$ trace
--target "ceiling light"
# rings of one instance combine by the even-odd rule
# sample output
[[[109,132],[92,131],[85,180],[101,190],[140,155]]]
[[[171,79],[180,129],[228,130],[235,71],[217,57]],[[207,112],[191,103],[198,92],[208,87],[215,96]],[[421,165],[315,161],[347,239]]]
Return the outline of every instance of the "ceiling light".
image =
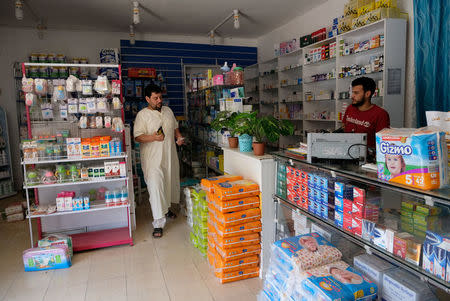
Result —
[[[140,14],[139,5],[138,1],[133,1],[133,23],[135,24],[139,24],[140,22]]]
[[[135,37],[134,26],[132,25],[130,25],[130,34],[129,32],[130,40],[130,44],[133,45],[135,44]]]
[[[211,30],[210,33],[210,45],[214,45],[215,44],[215,40],[214,31]]]
[[[233,11],[234,23],[234,27],[235,29],[239,29],[240,28],[239,15],[239,11],[238,9],[234,9]]]
[[[16,0],[15,3],[15,16],[17,20],[23,20],[23,1],[21,0]]]

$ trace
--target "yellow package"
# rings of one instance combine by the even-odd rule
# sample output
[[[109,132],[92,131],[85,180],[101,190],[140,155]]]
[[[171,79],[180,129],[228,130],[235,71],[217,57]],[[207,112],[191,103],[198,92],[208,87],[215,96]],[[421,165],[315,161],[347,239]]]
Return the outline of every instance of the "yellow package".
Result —
[[[250,245],[252,245],[260,242],[260,237],[259,233],[253,233],[251,234],[250,234],[225,238],[218,236],[214,236],[214,239],[215,245],[223,249],[227,249],[245,246]]]
[[[261,219],[261,212],[259,208],[255,208],[251,209],[228,213],[221,213],[214,209],[214,214],[216,222],[226,227],[256,221]]]
[[[240,225],[225,227],[219,224],[220,223],[215,223],[216,234],[224,238],[227,238],[235,236],[261,232],[262,226],[260,221],[255,221],[257,222],[252,222]]]
[[[375,0],[375,9],[382,8],[397,8],[397,0]]]
[[[375,9],[375,1],[373,0],[358,0],[358,16],[362,16],[370,12]]]
[[[222,175],[224,176],[221,176],[209,178],[202,179],[201,182],[202,189],[210,193],[213,193],[213,185],[217,183],[220,183],[230,181],[234,181],[244,179],[240,176],[226,175]]]
[[[234,271],[238,271],[243,269],[254,268],[259,266],[259,258],[256,254],[255,256],[249,256],[241,259],[229,261],[227,262],[225,261],[219,256],[218,255],[215,261],[215,273],[217,277],[222,278],[223,278],[224,274],[229,273]]]
[[[260,243],[256,243],[258,244],[229,249],[221,249],[217,244],[216,247],[216,251],[221,257],[223,261],[227,262],[247,257],[248,256],[255,255],[259,255],[261,251],[261,247]]]
[[[236,271],[223,274],[223,277],[219,277],[219,279],[220,283],[227,283],[240,280],[257,277],[259,276],[259,268],[257,267],[255,268],[244,269],[242,270]],[[216,276],[218,275],[217,273]]]
[[[218,211],[223,213],[227,213],[237,211],[245,210],[253,208],[259,208],[260,206],[260,200],[258,196],[253,196],[255,197],[249,197],[241,199],[226,201],[221,202],[221,201],[214,202],[214,208]]]
[[[251,181],[247,180],[239,180],[237,181],[233,181],[215,184],[213,186],[216,201],[224,201],[245,198],[243,197],[257,196],[260,194],[259,185]]]

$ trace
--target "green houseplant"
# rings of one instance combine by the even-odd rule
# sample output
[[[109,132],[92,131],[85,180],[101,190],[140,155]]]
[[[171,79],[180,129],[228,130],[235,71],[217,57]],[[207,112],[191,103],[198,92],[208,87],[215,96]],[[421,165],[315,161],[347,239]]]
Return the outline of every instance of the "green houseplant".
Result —
[[[236,118],[238,114],[235,112],[226,111],[222,111],[217,114],[216,118],[212,121],[211,126],[211,128],[215,130],[216,131],[222,131],[220,130],[225,129],[230,132],[230,136],[228,139],[229,144],[230,148],[237,148],[238,144],[238,138],[234,135],[236,135]]]
[[[239,147],[241,152],[251,152],[252,150],[253,131],[252,126],[257,115],[257,112],[253,112],[247,113],[240,113],[236,116],[235,123],[235,132],[238,136],[239,140]]]

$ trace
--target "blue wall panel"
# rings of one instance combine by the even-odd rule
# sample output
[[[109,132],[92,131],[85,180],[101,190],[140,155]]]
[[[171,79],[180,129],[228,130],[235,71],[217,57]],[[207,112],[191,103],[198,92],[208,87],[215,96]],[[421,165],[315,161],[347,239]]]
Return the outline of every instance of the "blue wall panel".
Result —
[[[184,114],[184,84],[182,63],[191,65],[195,64],[202,65],[222,65],[226,61],[230,64],[235,63],[243,67],[257,63],[257,47],[215,45],[183,43],[148,41],[136,41],[135,45],[131,45],[128,40],[121,40],[121,62],[123,70],[123,75],[127,77],[127,69],[133,67],[149,67],[156,68],[158,72],[162,72],[166,80],[168,93],[165,97],[176,116],[180,116]]]

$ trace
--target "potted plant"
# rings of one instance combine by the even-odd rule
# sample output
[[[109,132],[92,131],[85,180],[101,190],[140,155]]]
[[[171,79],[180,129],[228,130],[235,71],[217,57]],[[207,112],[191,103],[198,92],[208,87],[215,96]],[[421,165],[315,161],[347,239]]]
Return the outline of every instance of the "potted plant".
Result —
[[[228,139],[229,144],[230,148],[237,148],[238,144],[238,139],[235,135],[235,130],[236,126],[235,121],[238,114],[235,112],[226,111],[222,111],[217,114],[216,118],[212,121],[211,126],[211,128],[219,132],[223,129],[229,130],[230,136]]]
[[[235,121],[235,132],[238,136],[239,140],[239,147],[241,152],[252,152],[253,131],[252,126],[257,115],[257,112],[252,112],[250,113],[240,113],[236,116]]]
[[[255,155],[260,156],[264,154],[265,150],[264,138],[271,142],[275,142],[282,136],[293,135],[294,130],[294,126],[291,121],[285,120],[279,120],[271,116],[263,116],[261,117],[255,117],[252,121],[252,134],[254,138],[255,142],[253,142],[253,150]]]

